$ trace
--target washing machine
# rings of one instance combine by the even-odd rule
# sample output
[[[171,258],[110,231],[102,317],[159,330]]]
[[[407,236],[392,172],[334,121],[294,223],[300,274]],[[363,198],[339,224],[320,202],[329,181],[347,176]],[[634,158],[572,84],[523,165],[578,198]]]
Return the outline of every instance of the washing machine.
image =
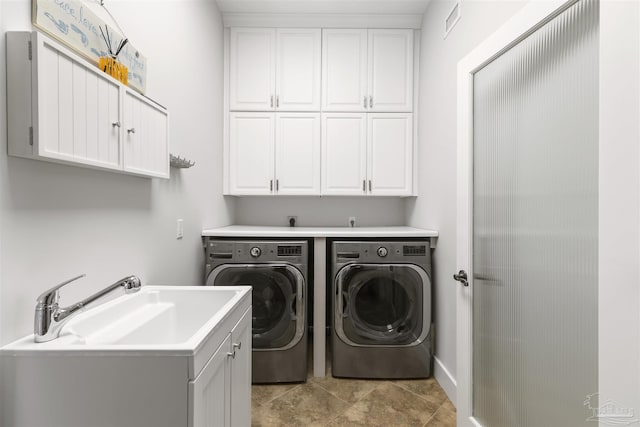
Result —
[[[252,371],[252,383],[304,382],[307,378],[307,358],[308,346],[306,321],[307,313],[307,292],[309,268],[309,247],[307,241],[229,240],[209,237],[205,239],[206,265],[206,286],[235,286],[248,285],[252,286],[252,332],[253,336]]]
[[[332,294],[331,368],[333,376],[342,377],[380,379],[425,378],[431,376],[432,368],[431,300],[431,274],[430,241],[333,241],[330,247]]]

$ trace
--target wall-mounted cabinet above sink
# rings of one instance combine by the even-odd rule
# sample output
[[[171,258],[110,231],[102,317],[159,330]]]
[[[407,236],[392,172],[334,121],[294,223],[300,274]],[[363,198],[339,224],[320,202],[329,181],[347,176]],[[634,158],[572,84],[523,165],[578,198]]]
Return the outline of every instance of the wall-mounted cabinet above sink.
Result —
[[[48,37],[38,32],[7,32],[7,96],[11,101],[8,105],[8,154],[15,156],[156,178],[169,178],[169,127],[168,111],[157,103],[141,95],[104,73],[95,66]]]

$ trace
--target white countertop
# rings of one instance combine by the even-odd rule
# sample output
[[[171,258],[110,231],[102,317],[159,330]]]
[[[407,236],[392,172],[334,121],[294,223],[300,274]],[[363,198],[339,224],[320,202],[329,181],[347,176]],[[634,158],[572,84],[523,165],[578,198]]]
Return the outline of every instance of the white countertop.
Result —
[[[202,236],[211,237],[299,237],[350,238],[354,237],[371,238],[385,237],[392,238],[425,238],[438,237],[438,232],[434,230],[429,230],[403,226],[379,227],[290,227],[256,226],[233,225],[225,227],[212,229],[206,229],[202,231]]]

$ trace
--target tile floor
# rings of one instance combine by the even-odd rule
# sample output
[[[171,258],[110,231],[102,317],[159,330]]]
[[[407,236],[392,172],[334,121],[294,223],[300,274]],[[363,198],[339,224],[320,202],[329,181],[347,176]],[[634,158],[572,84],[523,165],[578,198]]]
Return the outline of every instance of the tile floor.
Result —
[[[305,384],[254,385],[252,389],[252,426],[403,426],[456,427],[456,410],[435,379],[391,381],[340,379],[331,377],[330,373],[326,378],[316,378],[311,375]]]

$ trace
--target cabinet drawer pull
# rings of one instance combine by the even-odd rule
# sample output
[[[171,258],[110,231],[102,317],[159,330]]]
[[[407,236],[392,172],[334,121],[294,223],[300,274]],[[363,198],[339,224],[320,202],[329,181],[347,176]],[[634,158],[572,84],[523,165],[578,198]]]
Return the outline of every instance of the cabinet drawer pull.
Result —
[[[116,127],[120,128],[121,127],[121,123],[118,121],[112,123],[112,127]]]
[[[135,128],[129,128],[131,129],[127,129],[127,132],[130,134],[135,134],[136,131]]]

